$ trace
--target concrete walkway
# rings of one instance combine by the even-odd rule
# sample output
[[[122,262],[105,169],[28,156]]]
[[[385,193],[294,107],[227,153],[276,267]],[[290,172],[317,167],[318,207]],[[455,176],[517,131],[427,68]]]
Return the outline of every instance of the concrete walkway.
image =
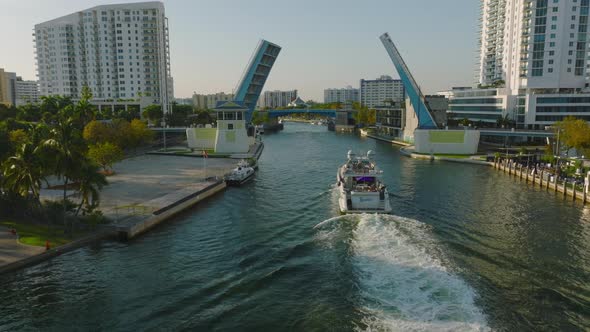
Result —
[[[39,254],[45,251],[45,248],[41,247],[24,245],[17,242],[17,237],[11,234],[9,229],[0,226],[0,267],[14,262],[20,260]]]

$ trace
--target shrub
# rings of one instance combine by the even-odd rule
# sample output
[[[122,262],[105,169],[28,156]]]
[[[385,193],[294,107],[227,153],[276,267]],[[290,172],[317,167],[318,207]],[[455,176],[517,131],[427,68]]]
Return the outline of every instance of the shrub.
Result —
[[[90,146],[88,152],[88,157],[102,167],[105,172],[110,168],[112,169],[112,165],[117,162],[122,160],[124,156],[123,152],[120,147],[114,144],[109,142],[105,142]]]
[[[47,201],[43,202],[44,210],[49,222],[55,224],[59,224],[63,222],[64,218],[63,213],[64,213],[63,200],[57,201]],[[77,205],[67,198],[65,202],[66,206],[66,212],[72,212],[76,209]]]

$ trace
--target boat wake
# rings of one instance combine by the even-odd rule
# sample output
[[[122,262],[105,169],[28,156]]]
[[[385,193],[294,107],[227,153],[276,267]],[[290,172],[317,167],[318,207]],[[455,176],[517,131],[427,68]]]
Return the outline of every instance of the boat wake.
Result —
[[[358,330],[445,331],[488,331],[485,317],[475,304],[476,295],[473,289],[459,277],[448,271],[437,257],[435,240],[427,226],[414,220],[390,215],[358,215],[331,218],[315,226],[318,231],[316,239],[331,248],[336,248],[333,244],[347,238],[354,281],[358,288],[357,309],[363,317],[357,326]]]

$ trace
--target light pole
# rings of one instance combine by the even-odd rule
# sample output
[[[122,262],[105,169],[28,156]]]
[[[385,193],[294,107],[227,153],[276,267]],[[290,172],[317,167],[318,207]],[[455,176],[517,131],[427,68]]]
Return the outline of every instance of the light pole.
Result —
[[[163,139],[164,151],[167,151],[166,133],[166,125],[165,118],[163,118],[163,121],[161,123],[163,131]]]
[[[556,156],[556,184],[558,179],[559,164],[560,150],[560,146],[559,142],[560,140],[560,136],[561,128],[557,127],[557,140],[555,148]]]

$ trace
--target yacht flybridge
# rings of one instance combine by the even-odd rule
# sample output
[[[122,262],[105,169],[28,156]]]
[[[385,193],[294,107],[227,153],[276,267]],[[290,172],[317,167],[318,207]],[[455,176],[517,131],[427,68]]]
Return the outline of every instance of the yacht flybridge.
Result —
[[[366,155],[358,157],[350,150],[347,155],[348,159],[346,163],[339,168],[337,174],[337,183],[339,194],[339,205],[341,213],[349,214],[352,213],[390,213],[392,209],[390,204],[388,191],[386,187],[382,182],[383,172],[376,165],[374,161],[375,153],[369,150]]]

